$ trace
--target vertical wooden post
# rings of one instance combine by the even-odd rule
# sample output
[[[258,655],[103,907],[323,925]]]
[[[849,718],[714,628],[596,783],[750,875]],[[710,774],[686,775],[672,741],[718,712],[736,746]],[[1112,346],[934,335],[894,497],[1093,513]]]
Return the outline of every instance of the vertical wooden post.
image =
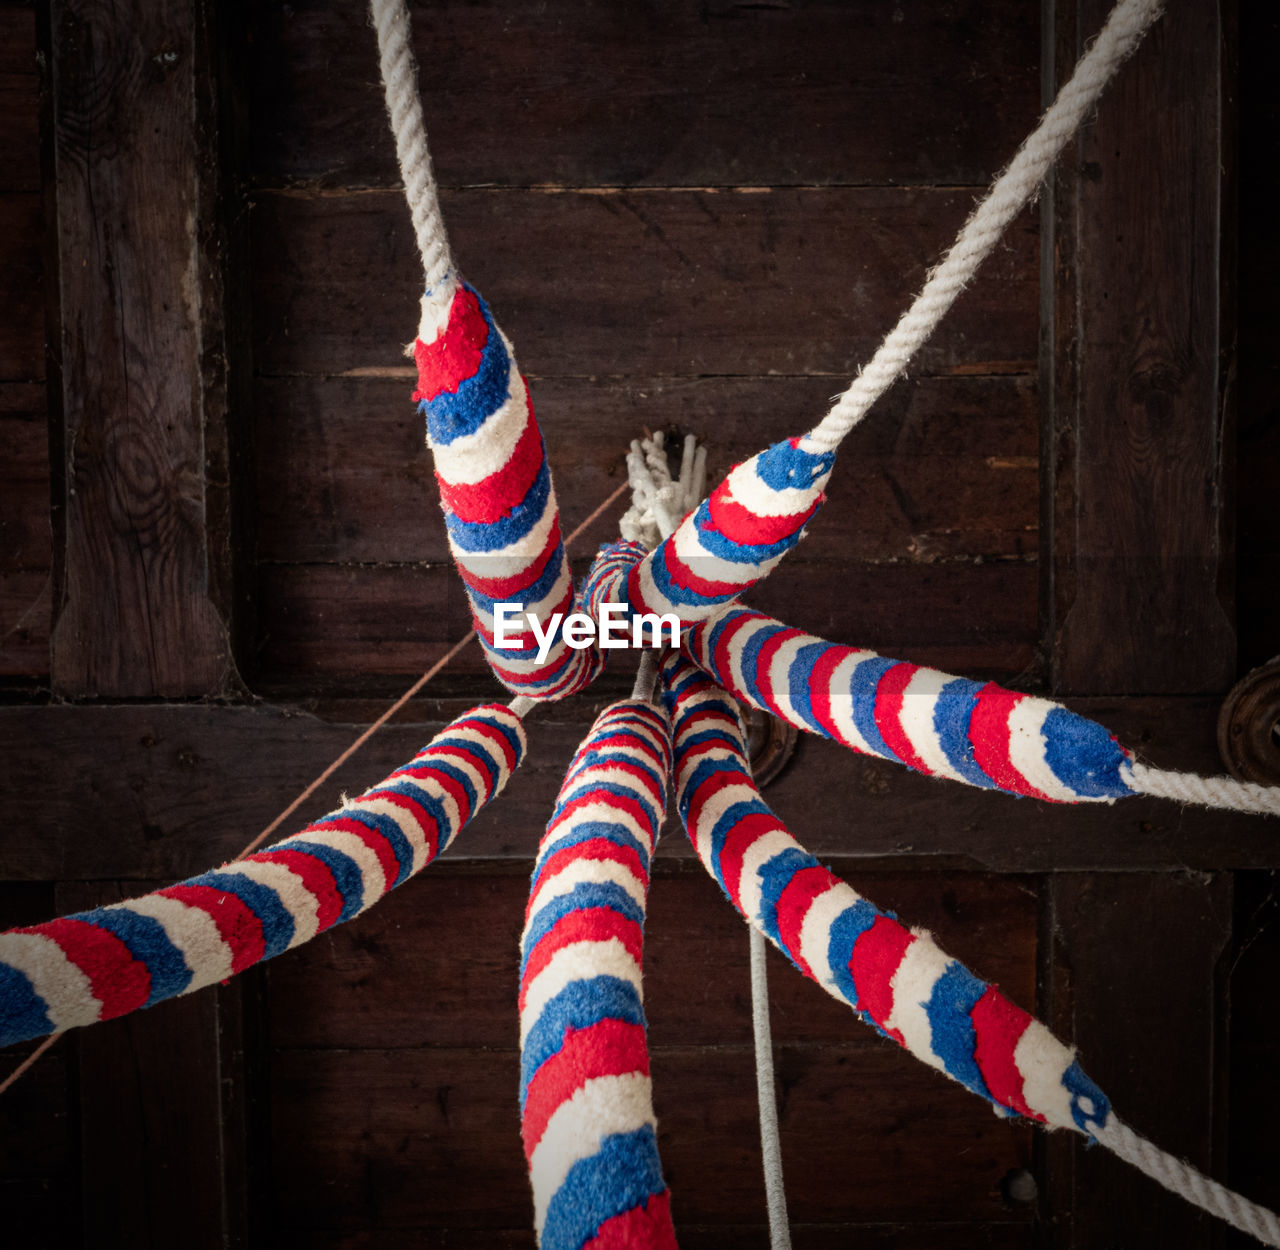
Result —
[[[1230,545],[1223,533],[1224,495],[1230,488],[1228,429],[1220,389],[1220,249],[1223,167],[1221,54],[1222,24],[1218,4],[1172,5],[1113,84],[1059,169],[1052,196],[1052,248],[1045,274],[1053,325],[1046,346],[1053,356],[1045,401],[1051,418],[1044,460],[1049,536],[1048,644],[1054,689],[1065,694],[1222,692],[1235,677],[1235,638],[1229,591]],[[1060,83],[1111,7],[1105,0],[1068,0],[1044,10],[1056,20],[1056,78]]]
[[[198,106],[210,68],[202,62],[196,0],[161,5],[157,0],[51,0],[54,140],[58,214],[57,247],[62,324],[61,389],[64,424],[62,476],[61,573],[52,659],[53,689],[66,697],[179,697],[224,692],[233,674],[221,562],[227,559],[224,490],[211,506],[206,466],[226,463],[221,413],[206,410],[208,357],[219,352],[221,311],[203,299],[211,257],[204,253],[203,137]]]

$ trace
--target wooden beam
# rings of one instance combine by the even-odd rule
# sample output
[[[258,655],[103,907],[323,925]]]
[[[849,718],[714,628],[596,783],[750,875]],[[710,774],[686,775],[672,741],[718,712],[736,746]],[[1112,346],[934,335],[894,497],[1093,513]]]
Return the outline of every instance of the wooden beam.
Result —
[[[220,502],[211,507],[205,467],[225,460],[223,414],[208,407],[205,370],[219,347],[221,310],[203,299],[211,257],[202,245],[208,199],[202,186],[207,64],[195,0],[99,3],[94,0],[54,0],[51,11],[54,142],[57,194],[57,251],[62,315],[61,391],[65,428],[55,496],[66,499],[59,536],[63,551],[53,651],[53,689],[65,697],[180,697],[225,692],[232,680],[227,603],[219,601],[226,535]]]
[[[1217,4],[1172,6],[1113,84],[1057,172],[1050,217],[1053,242],[1044,279],[1053,286],[1046,495],[1051,513],[1049,639],[1055,690],[1074,694],[1223,692],[1235,677],[1235,635],[1229,594],[1230,546],[1220,531],[1229,479],[1220,378],[1220,268],[1222,136],[1221,24]],[[1104,0],[1058,4],[1057,75],[1060,82],[1111,6]]]

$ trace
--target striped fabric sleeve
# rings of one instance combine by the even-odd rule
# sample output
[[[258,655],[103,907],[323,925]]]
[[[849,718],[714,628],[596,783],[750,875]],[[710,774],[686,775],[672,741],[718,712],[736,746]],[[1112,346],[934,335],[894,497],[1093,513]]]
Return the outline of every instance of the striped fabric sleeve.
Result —
[[[1035,1019],[939,949],[927,932],[910,929],[857,893],[806,853],[762,800],[751,777],[736,703],[683,655],[672,652],[662,666],[663,698],[673,717],[677,806],[696,852],[733,904],[801,971],[886,1036],[990,1102],[1002,1114],[1019,1114],[1052,1126],[1089,1132],[1107,1124],[1109,1101],[1080,1068],[1072,1052]]]
[[[644,919],[651,859],[664,813],[671,751],[669,723],[662,710],[634,698],[613,704],[601,714],[572,760],[535,862],[521,946],[520,991],[522,1133],[534,1198],[536,1233],[544,1250],[674,1250],[669,1194],[660,1167],[651,1091],[641,979]]]
[[[468,594],[476,630],[494,674],[510,691],[538,700],[562,698],[585,687],[598,674],[602,661],[597,650],[569,648],[556,628],[553,644],[541,663],[536,658],[538,647],[532,625],[522,616],[506,629],[507,645],[495,646],[495,603],[518,603],[522,613],[534,613],[544,630],[554,613],[567,614],[573,609],[573,582],[562,539],[554,490],[542,438],[527,389],[510,346],[475,290],[459,283],[444,327],[434,342],[414,344],[420,381],[413,397],[425,417],[451,552]]]
[[[829,737],[855,750],[900,763],[929,775],[1056,802],[1111,801],[1134,793],[1127,781],[1130,757],[1105,728],[1053,702],[1003,688],[995,683],[969,680],[809,635],[737,604],[689,630],[682,640],[685,653],[735,697],[807,731]]]
[[[462,827],[504,786],[526,752],[526,736],[519,718],[503,705],[485,705],[458,718],[403,767],[343,807],[263,851],[135,899],[0,934],[0,1046],[109,1019],[225,979],[361,913],[444,851]]]

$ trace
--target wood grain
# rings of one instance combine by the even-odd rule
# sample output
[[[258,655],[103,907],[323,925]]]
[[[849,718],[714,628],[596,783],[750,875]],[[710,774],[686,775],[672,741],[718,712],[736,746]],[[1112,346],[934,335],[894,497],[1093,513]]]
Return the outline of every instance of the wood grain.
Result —
[[[33,7],[6,4],[0,7],[0,195],[16,192],[38,192],[41,186],[39,145],[39,82],[36,49],[36,15]]]
[[[65,560],[53,649],[54,685],[65,696],[193,696],[225,689],[231,652],[224,623],[210,595],[201,368],[200,248],[194,225],[199,204],[195,120],[195,18],[190,3],[165,8],[140,0],[122,6],[60,0],[53,8],[58,227],[63,325],[61,390],[65,424]]]
[[[1008,160],[1038,112],[1038,21],[1033,6],[968,0],[898,9],[815,4],[761,5],[673,0],[642,6],[504,3],[414,5],[413,38],[434,162],[443,184],[671,185],[983,184]],[[375,71],[375,40],[360,11],[339,3],[253,5],[245,39],[253,123],[252,176],[260,182],[307,181],[326,187],[392,185],[398,180]]]
[[[962,222],[974,198],[968,190],[901,188],[568,192],[457,191],[441,195],[455,255],[516,346],[521,367],[537,376],[830,374],[844,385],[892,325]],[[333,374],[356,368],[403,367],[402,346],[416,330],[420,269],[402,196],[397,190],[340,194],[258,193],[252,217],[255,367],[261,374]],[[914,374],[1032,371],[1036,353],[1036,220],[1030,214],[1021,217],[916,362]]]

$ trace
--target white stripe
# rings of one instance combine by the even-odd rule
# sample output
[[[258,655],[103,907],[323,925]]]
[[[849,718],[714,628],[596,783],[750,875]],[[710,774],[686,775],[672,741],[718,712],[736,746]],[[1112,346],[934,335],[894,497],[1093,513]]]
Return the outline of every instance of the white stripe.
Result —
[[[1049,701],[1028,696],[1016,703],[1009,715],[1009,756],[1014,768],[1033,786],[1044,794],[1059,801],[1074,802],[1082,797],[1059,781],[1045,759],[1046,744],[1043,732],[1044,719],[1057,705]]]
[[[455,727],[447,731],[448,742],[442,743],[442,747],[456,743],[463,743],[475,746],[491,764],[499,770],[501,776],[498,786],[505,782],[510,775],[505,752],[495,739],[502,736],[497,728],[486,731],[464,727]],[[478,798],[484,794],[488,787],[487,773],[478,769],[472,774],[476,780]],[[460,764],[466,760],[459,760]]]
[[[407,839],[413,854],[409,874],[414,875],[426,865],[429,848],[428,843],[416,816],[388,799],[378,797],[379,787],[352,801],[350,809],[369,811],[387,816],[393,820]],[[423,796],[439,801],[445,812],[448,827],[436,830],[437,854],[445,846],[452,830],[456,830],[461,824],[461,811],[457,802],[434,781],[426,784],[418,780],[406,777],[396,784],[403,784],[421,792]],[[434,828],[436,824],[429,809],[424,806],[422,819]],[[413,795],[400,795],[404,800],[413,801]]]
[[[246,859],[235,862],[234,870],[274,892],[294,921],[294,930],[288,949],[310,940],[319,929],[319,902],[300,876],[284,863]]]
[[[755,516],[773,518],[794,516],[798,517],[808,511],[817,500],[830,476],[831,470],[817,478],[808,487],[789,487],[778,489],[771,486],[760,477],[758,470],[762,452],[734,467],[725,479],[733,500]]]
[[[474,484],[494,474],[510,461],[515,449],[529,422],[530,408],[526,388],[512,355],[508,378],[508,395],[502,404],[488,416],[477,430],[457,438],[447,444],[432,447],[437,474],[449,485]]]
[[[513,597],[502,601],[518,603],[520,614],[535,614],[543,630],[555,612],[561,610],[571,585],[571,571],[566,561],[562,566],[556,579],[540,598],[535,600]],[[537,650],[538,642],[532,626],[523,615],[507,618],[506,637],[511,643],[518,639],[527,640],[524,648],[509,647],[497,648],[503,656],[515,660]],[[476,617],[490,633],[494,633],[496,620],[495,615],[474,601],[472,607]],[[474,570],[481,577],[506,576],[501,573],[494,573],[488,563],[484,563]],[[482,553],[473,553],[487,562],[490,558]],[[467,562],[459,560],[465,566]]]
[[[759,617],[751,620],[747,625],[738,628],[730,639],[726,649],[726,658],[730,672],[736,683],[744,692],[750,688],[744,673],[743,655],[747,646],[754,637],[766,628],[777,623],[766,617]],[[757,706],[761,706],[753,697],[746,700]]]
[[[444,742],[436,748],[437,752],[448,752],[448,754],[417,755],[414,764],[431,766],[438,762],[447,763],[461,771],[471,781],[476,797],[477,805],[482,802],[489,783],[481,767],[470,758],[461,754]],[[407,770],[398,770],[388,777],[388,781],[405,780],[422,787],[434,795],[438,788],[443,794],[443,786],[433,778],[417,776]]]
[[[642,970],[622,942],[615,936],[603,941],[585,939],[565,946],[558,950],[528,985],[525,994],[525,1004],[520,1014],[520,1043],[522,1048],[529,1032],[553,998],[573,982],[600,976],[613,976],[634,986],[641,1001],[643,1001]]]
[[[567,864],[559,871],[541,881],[528,909],[530,920],[554,899],[570,893],[579,883],[598,884],[614,883],[624,889],[643,911],[646,897],[645,884],[626,866],[615,861],[578,859]]]
[[[223,939],[210,915],[202,908],[188,905],[177,899],[153,893],[129,901],[125,906],[138,914],[148,916],[161,925],[170,941],[180,951],[193,975],[185,994],[229,978],[233,973],[233,951]]]
[[[633,1132],[647,1125],[656,1125],[652,1107],[650,1078],[644,1074],[632,1074],[598,1077],[588,1081],[557,1109],[549,1119],[541,1139],[532,1152],[529,1168],[535,1203],[535,1229],[541,1236],[550,1202],[563,1184],[574,1164],[597,1155],[606,1136]]]
[[[670,538],[678,560],[686,566],[693,575],[703,580],[726,583],[744,588],[756,582],[780,562],[785,551],[758,563],[730,560],[716,554],[702,542],[698,529],[690,516]],[[696,609],[700,617],[708,614],[705,606]],[[682,605],[686,613],[689,605]]]
[[[724,787],[705,802],[697,815],[694,831],[696,851],[706,866],[711,869],[712,831],[719,816],[733,804],[759,798],[758,792],[753,785],[744,782]]]
[[[555,493],[551,488],[543,512],[531,529],[506,547],[497,548],[484,552],[459,552],[450,540],[450,545],[458,562],[467,567],[464,557],[477,561],[473,571],[480,577],[503,577],[514,576],[528,568],[546,547],[552,527],[557,515]]]
[[[925,1009],[936,983],[953,961],[935,945],[927,932],[912,930],[916,940],[909,944],[890,982],[893,993],[893,1005],[886,1022],[886,1028],[899,1030],[909,1051],[929,1066],[945,1071],[945,1062],[932,1048],[932,1027]]]
[[[870,755],[884,757],[880,752],[873,750],[856,726],[853,716],[853,701],[850,686],[855,670],[865,662],[880,658],[875,652],[859,649],[842,658],[832,671],[828,685],[828,698],[831,721],[838,731],[838,739],[854,750]]]
[[[575,831],[584,823],[595,821],[620,825],[631,833],[652,853],[652,831],[630,814],[601,801],[586,804],[552,826],[544,836],[535,864],[539,867],[567,836]]]
[[[11,933],[0,934],[0,959],[25,975],[44,1004],[54,1032],[93,1023],[98,1020],[102,1005],[93,994],[89,977],[64,954],[61,948],[53,939],[40,934]]]
[[[841,914],[859,901],[859,897],[853,889],[843,882],[837,882],[814,898],[806,912],[801,928],[799,942],[800,952],[822,987],[841,1001],[846,1001],[830,968],[829,953],[832,926]]]
[[[738,894],[743,912],[747,917],[757,922],[761,921],[760,911],[762,894],[762,885],[759,874],[760,868],[783,851],[800,849],[793,837],[783,829],[779,828],[757,838],[743,857],[742,869]]]
[[[324,845],[350,857],[359,868],[362,878],[362,898],[356,913],[362,912],[387,891],[388,884],[377,857],[364,841],[355,834],[330,827],[322,827],[318,829],[309,829],[288,842],[304,844],[308,843]],[[350,903],[349,899],[344,901],[344,907]]]
[[[1033,1019],[1016,1045],[1013,1055],[1015,1064],[1023,1078],[1023,1095],[1028,1107],[1045,1116],[1048,1123],[1056,1127],[1076,1128],[1071,1112],[1071,1095],[1061,1079],[1074,1060],[1074,1054],[1038,1021]]]
[[[803,635],[787,640],[778,647],[769,665],[769,676],[775,700],[783,718],[797,725],[806,724],[794,708],[790,693],[790,669],[801,649],[815,641],[811,636]]]
[[[920,668],[913,675],[904,689],[899,722],[912,747],[932,774],[958,781],[967,781],[949,762],[934,724],[935,711],[940,692],[955,678],[932,669]]]

